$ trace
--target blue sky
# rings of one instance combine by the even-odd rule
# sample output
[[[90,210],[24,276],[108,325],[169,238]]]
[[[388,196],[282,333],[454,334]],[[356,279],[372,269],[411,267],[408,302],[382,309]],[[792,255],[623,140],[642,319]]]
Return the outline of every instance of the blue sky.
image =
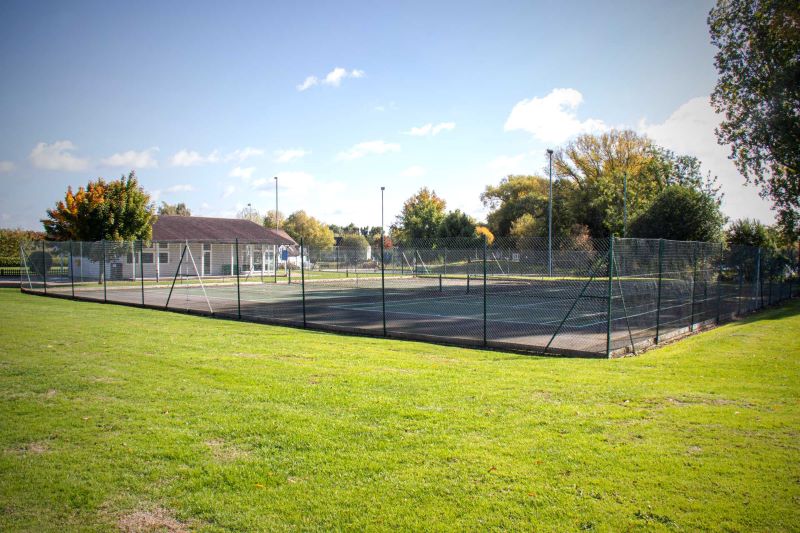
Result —
[[[707,103],[716,78],[706,24],[710,1],[619,1],[603,2],[193,2],[3,2],[0,6],[0,174],[4,193],[0,200],[0,226],[33,228],[70,185],[77,187],[98,176],[114,178],[135,168],[143,186],[160,201],[186,202],[196,215],[231,216],[248,202],[263,212],[274,206],[274,176],[279,176],[281,212],[303,209],[329,223],[380,224],[380,185],[386,186],[386,224],[391,222],[406,198],[423,185],[436,189],[451,209],[460,208],[479,218],[486,216],[478,198],[487,183],[496,183],[505,173],[541,173],[546,147],[558,147],[580,132],[627,126],[649,135],[664,146],[699,157],[722,182],[726,196],[724,210],[730,217],[753,216],[772,222],[772,213],[753,187],[746,187],[727,158],[727,148],[717,146],[712,131],[718,120]]]

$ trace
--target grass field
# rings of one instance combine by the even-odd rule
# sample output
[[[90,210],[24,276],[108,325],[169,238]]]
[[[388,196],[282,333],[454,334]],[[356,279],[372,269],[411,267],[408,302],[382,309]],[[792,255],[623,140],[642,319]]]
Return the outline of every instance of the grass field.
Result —
[[[542,358],[332,334],[202,318],[134,308],[43,298],[0,289],[0,530],[358,530],[659,530],[798,531],[800,520],[800,300],[628,360]]]

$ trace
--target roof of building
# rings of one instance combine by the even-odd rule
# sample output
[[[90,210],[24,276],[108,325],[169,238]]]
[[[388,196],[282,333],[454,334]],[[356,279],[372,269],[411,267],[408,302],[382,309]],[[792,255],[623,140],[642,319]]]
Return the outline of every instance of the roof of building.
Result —
[[[283,230],[270,229],[248,220],[237,219],[187,216],[171,216],[163,215],[158,217],[152,228],[152,241],[182,241],[233,242],[236,238],[242,243],[254,243],[274,245],[296,245],[297,243]]]

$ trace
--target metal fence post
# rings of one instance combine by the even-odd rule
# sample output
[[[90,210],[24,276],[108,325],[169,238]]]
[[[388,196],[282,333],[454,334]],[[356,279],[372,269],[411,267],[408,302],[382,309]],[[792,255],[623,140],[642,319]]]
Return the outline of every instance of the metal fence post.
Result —
[[[300,256],[301,266],[301,276],[302,298],[303,324],[304,329],[307,325],[306,309],[305,292],[304,259],[304,240],[305,239],[301,238],[300,246],[301,250]]]
[[[42,269],[43,275],[43,289],[45,294],[47,294],[47,264],[45,248],[45,242],[46,241],[42,240],[42,263],[43,271]]]
[[[691,310],[690,327],[690,331],[694,331],[695,319],[695,304],[696,288],[697,266],[697,256],[696,243],[692,241],[692,257],[693,267],[692,274],[691,297]]]
[[[485,233],[483,236],[483,345],[487,346],[487,263],[486,259],[487,251],[487,239]]]
[[[759,301],[760,305],[759,307],[763,307],[763,285],[761,279],[761,249],[760,246],[757,250],[756,281],[756,288],[758,296],[757,297]]]
[[[237,316],[240,321],[241,319],[241,309],[240,286],[240,275],[239,254],[238,237],[235,240],[235,250],[236,258],[235,262],[237,295]]]
[[[102,254],[102,273],[103,285],[104,303],[108,302],[107,301],[107,287],[106,264],[106,254],[105,239],[101,240]]]
[[[612,321],[612,296],[613,286],[614,264],[614,237],[611,235],[609,244],[608,265],[608,276],[607,299],[607,330],[606,355],[609,359],[611,356],[611,343]]]
[[[656,321],[656,329],[655,342],[657,345],[660,341],[660,324],[661,302],[662,294],[663,272],[663,261],[664,243],[663,239],[659,239],[658,266],[658,275],[657,298]]]
[[[723,271],[723,266],[724,250],[720,244],[720,248],[719,261],[719,265],[717,283],[717,305],[716,320],[716,324],[719,325],[721,317],[721,290],[722,286],[721,283]]]
[[[70,273],[71,293],[72,298],[76,297],[75,296],[74,281],[74,261],[73,246],[73,242],[71,239],[69,242],[69,259],[70,263],[69,268]]]
[[[145,307],[144,273],[143,250],[143,240],[140,239],[139,242],[140,246],[139,255],[140,275],[141,281],[141,286],[142,306]]]
[[[382,312],[383,335],[387,336],[386,317],[385,294],[385,260],[384,239],[383,230],[380,237],[381,243],[380,249],[381,255],[381,290]]]

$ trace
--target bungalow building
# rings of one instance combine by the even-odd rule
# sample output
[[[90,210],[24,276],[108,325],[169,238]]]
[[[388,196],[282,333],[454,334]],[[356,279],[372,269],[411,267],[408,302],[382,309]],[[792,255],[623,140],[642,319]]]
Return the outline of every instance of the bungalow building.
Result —
[[[133,279],[141,277],[140,269],[144,271],[144,278],[173,277],[179,267],[182,273],[191,276],[223,276],[235,273],[237,239],[239,253],[238,262],[240,274],[273,274],[275,270],[286,266],[286,258],[296,254],[288,253],[299,245],[283,230],[266,228],[249,220],[205,217],[159,216],[152,227],[152,242],[143,244],[141,250],[129,243],[109,258],[109,279]]]

